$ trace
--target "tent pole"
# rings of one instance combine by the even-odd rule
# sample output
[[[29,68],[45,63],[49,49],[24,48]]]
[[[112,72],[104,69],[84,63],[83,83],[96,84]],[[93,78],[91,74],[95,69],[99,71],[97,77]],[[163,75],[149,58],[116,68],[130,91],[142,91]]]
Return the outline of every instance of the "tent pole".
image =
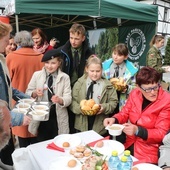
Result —
[[[16,32],[19,32],[19,26],[18,19],[18,15],[15,15],[16,27]]]

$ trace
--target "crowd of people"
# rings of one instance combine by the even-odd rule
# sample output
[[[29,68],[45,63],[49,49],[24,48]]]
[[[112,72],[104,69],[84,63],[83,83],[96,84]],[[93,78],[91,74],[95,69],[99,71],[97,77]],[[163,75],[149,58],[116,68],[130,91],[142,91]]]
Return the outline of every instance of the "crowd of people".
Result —
[[[35,28],[32,32],[22,31],[10,36],[12,29],[11,25],[0,22],[0,122],[0,159],[1,157],[0,167],[7,169],[12,169],[13,164],[11,154],[14,150],[14,142],[11,134],[16,135],[18,138],[20,147],[25,147],[34,143],[51,139],[60,134],[64,134],[81,132],[89,130],[93,130],[103,136],[107,136],[106,126],[116,123],[123,124],[124,126],[122,138],[116,139],[124,144],[125,148],[130,150],[132,155],[141,161],[158,165],[168,170],[169,163],[167,148],[170,144],[169,129],[170,131],[170,94],[160,86],[162,73],[168,71],[162,68],[162,58],[158,50],[164,45],[164,37],[159,35],[155,35],[150,43],[151,47],[146,58],[146,66],[139,69],[135,67],[133,63],[128,60],[128,49],[126,45],[122,43],[117,44],[112,51],[112,57],[103,62],[94,54],[89,46],[86,36],[86,31],[84,26],[77,23],[73,24],[69,30],[69,40],[62,46],[58,47],[59,41],[54,37],[48,42],[45,33],[39,28]],[[50,108],[48,121],[33,121],[30,116],[25,116],[21,113],[16,113],[11,111],[19,98],[33,98],[37,101],[47,101],[53,103]],[[80,107],[80,102],[85,99],[92,99],[101,107],[96,115],[90,116],[84,115]],[[116,89],[110,81],[113,78],[122,78],[126,84],[124,88],[120,90]],[[45,86],[49,87],[50,91]]]

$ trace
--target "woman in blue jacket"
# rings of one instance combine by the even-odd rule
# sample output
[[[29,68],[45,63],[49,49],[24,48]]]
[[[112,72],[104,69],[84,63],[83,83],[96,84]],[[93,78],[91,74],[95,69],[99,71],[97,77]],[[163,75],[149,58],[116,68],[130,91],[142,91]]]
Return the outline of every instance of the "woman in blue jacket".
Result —
[[[16,97],[23,98],[28,98],[29,96],[22,93],[17,90],[12,88],[8,69],[6,65],[6,63],[4,55],[5,47],[8,45],[9,41],[10,33],[12,30],[12,29],[11,25],[0,22],[0,99],[1,99],[7,102],[8,104],[9,109],[12,109],[12,98],[16,100],[18,98]],[[14,150],[14,145],[12,139],[13,138],[11,138],[8,145],[3,149],[1,150],[0,155],[1,161],[6,164],[11,165],[13,164],[11,155]],[[31,119],[27,116],[25,116],[21,113],[15,113],[11,112],[11,122],[12,126],[21,125],[27,125],[29,124]]]

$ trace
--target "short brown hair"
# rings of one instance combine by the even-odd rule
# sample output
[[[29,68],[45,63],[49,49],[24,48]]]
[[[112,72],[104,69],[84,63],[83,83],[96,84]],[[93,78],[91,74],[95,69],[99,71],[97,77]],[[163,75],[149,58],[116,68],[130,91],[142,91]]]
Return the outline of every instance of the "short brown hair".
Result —
[[[122,43],[117,44],[115,47],[113,47],[112,51],[115,52],[119,53],[117,54],[119,55],[128,56],[128,49],[126,45]]]
[[[81,34],[85,36],[86,32],[85,27],[81,24],[76,23],[74,24],[73,24],[69,30],[69,32],[74,34],[75,33],[79,34],[77,35]]]
[[[161,74],[153,68],[149,67],[142,67],[138,72],[136,76],[136,83],[139,87],[140,86],[143,84],[150,84],[157,83],[159,82],[161,78]]]
[[[5,36],[12,31],[12,26],[9,24],[5,24],[7,23],[0,22],[0,39],[1,39]]]

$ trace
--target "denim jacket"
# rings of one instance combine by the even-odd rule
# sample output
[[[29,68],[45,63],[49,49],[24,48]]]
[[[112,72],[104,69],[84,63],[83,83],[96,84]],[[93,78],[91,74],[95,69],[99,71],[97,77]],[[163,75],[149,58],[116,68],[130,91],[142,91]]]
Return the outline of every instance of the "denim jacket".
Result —
[[[11,105],[12,98],[17,101],[19,97],[20,98],[29,98],[31,97],[19,91],[18,90],[11,87],[11,82],[9,78],[8,70],[6,64],[4,56],[1,53],[0,55],[0,99],[1,99],[7,102],[9,106],[9,108],[10,110],[12,106]],[[17,126],[21,125],[23,121],[23,117],[24,115],[20,113],[10,112],[11,114],[11,120],[12,126]]]

